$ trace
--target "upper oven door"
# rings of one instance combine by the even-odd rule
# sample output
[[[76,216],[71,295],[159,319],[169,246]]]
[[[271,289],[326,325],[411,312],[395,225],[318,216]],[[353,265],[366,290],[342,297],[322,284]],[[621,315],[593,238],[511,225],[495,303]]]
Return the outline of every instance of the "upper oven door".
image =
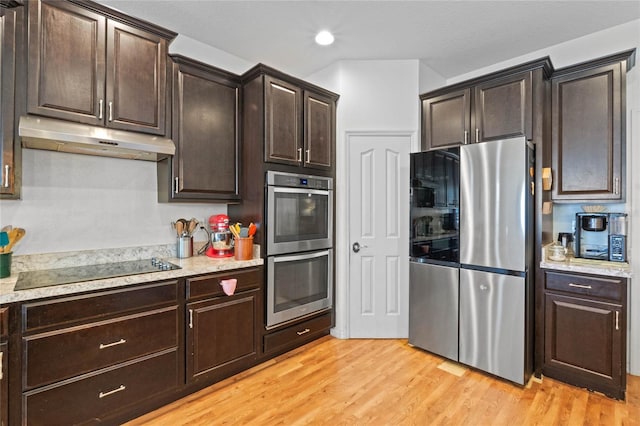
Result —
[[[267,255],[273,255],[323,249],[332,247],[333,213],[333,192],[329,190],[268,186],[267,209],[268,224],[267,231]]]

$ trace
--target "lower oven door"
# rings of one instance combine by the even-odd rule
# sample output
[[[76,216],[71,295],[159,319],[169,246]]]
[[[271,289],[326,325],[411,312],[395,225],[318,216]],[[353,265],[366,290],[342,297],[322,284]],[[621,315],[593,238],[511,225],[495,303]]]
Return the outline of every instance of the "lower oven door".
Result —
[[[268,257],[267,302],[267,328],[307,315],[314,312],[330,308],[333,301],[333,249],[281,256]]]

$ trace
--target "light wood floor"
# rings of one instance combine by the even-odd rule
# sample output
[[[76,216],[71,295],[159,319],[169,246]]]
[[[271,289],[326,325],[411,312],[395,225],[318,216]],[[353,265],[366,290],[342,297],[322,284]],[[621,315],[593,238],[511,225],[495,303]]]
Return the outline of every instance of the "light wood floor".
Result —
[[[547,378],[523,388],[472,370],[460,368],[461,376],[442,370],[443,359],[409,346],[405,340],[340,340],[328,336],[203,390],[135,420],[127,425],[292,425],[308,424],[321,425],[640,425],[640,377],[628,376],[627,401],[621,402]]]

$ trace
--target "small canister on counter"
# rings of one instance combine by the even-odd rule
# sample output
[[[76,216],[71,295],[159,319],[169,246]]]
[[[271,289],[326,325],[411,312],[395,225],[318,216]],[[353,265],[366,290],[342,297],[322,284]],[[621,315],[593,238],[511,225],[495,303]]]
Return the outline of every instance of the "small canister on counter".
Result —
[[[12,252],[7,252],[9,253],[1,253],[0,256],[0,278],[10,277],[11,273]]]
[[[566,248],[559,244],[554,244],[547,247],[548,259],[552,261],[565,261],[566,259]]]
[[[251,260],[253,257],[253,236],[244,238],[240,237],[235,239],[234,256],[236,260]]]
[[[190,258],[193,254],[193,236],[179,236],[177,242],[177,258]]]

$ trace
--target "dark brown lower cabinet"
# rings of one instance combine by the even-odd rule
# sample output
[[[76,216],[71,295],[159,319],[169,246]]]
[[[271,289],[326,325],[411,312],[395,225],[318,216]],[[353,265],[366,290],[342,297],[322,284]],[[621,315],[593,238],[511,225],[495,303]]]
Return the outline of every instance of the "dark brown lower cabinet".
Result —
[[[114,416],[132,408],[144,401],[176,388],[179,384],[179,373],[176,367],[178,356],[177,349],[175,348],[117,366],[25,393],[23,397],[24,416],[28,425],[66,425],[105,422]]]
[[[0,308],[0,426],[4,426],[8,425],[8,393],[9,389],[8,384],[8,345],[7,341],[9,333],[8,320],[9,308]]]
[[[268,333],[264,337],[264,352],[268,355],[276,355],[307,343],[329,333],[332,321],[331,316],[331,312],[328,311],[322,314]]]
[[[626,375],[626,279],[554,272],[546,271],[545,312],[544,326],[545,340],[543,374],[556,379],[619,399],[625,399]]]
[[[260,311],[258,306],[261,301],[260,289],[253,289],[228,296],[223,296],[198,302],[186,304],[189,320],[187,335],[187,375],[189,381],[209,380],[229,376],[246,368],[257,359],[256,322]]]
[[[21,423],[32,425],[104,423],[115,423],[146,404],[154,405],[154,401],[174,394],[184,382],[184,346],[182,342],[182,311],[180,289],[185,287],[179,281],[171,280],[94,293],[25,303],[21,305],[22,327]]]

